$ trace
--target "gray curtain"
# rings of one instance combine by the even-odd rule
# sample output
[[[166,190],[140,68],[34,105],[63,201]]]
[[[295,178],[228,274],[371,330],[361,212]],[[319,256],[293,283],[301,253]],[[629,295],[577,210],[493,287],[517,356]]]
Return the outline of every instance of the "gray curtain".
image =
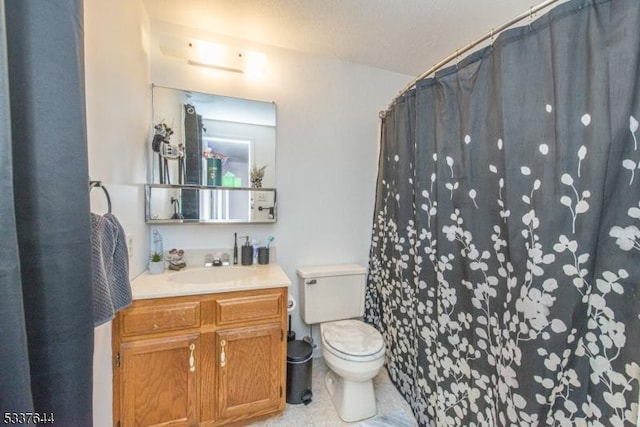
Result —
[[[533,23],[502,33],[493,45],[417,84],[416,88],[395,101],[382,121],[381,148],[366,303],[366,318],[382,332],[387,346],[387,365],[392,379],[410,403],[421,425],[482,426],[506,425],[617,426],[636,424],[640,366],[640,129],[640,2],[633,0],[595,1],[565,2]]]
[[[26,424],[28,411],[34,413],[33,420],[61,426],[91,426],[93,333],[86,131],[85,127],[82,7],[81,0],[0,0],[0,234],[2,238],[0,249],[0,411],[5,424]]]

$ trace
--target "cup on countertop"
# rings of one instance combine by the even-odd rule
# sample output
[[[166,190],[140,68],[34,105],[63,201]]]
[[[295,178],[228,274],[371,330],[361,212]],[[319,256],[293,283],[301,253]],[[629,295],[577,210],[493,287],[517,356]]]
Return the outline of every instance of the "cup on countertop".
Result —
[[[269,248],[267,247],[259,247],[258,250],[258,264],[264,265],[265,264],[269,264]]]

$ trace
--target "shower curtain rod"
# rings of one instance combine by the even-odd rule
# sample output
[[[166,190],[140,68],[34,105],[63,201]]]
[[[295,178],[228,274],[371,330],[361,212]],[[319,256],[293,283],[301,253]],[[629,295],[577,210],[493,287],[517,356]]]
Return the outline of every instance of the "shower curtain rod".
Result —
[[[494,37],[515,24],[527,18],[533,19],[533,15],[543,9],[553,4],[565,0],[547,0],[537,5],[532,7],[526,12],[519,15],[497,28],[492,28],[490,32],[460,49],[456,50],[410,82],[394,99],[387,110],[395,103],[398,98],[402,96],[417,84],[417,82],[438,70],[453,60],[460,57],[460,55],[465,53],[472,49],[481,43],[489,39],[493,40]],[[382,119],[387,111],[380,111],[380,116]]]

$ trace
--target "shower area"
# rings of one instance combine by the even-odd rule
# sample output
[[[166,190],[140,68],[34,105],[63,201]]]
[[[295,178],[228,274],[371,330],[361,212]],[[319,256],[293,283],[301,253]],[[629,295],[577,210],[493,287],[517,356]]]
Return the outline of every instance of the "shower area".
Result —
[[[387,348],[387,367],[394,383],[409,402],[420,425],[441,426],[631,426],[637,423],[640,370],[640,253],[640,2],[629,0],[582,0],[565,2],[523,26],[504,31],[487,46],[430,75],[417,80],[381,114],[381,144],[366,301],[366,320],[382,331]]]

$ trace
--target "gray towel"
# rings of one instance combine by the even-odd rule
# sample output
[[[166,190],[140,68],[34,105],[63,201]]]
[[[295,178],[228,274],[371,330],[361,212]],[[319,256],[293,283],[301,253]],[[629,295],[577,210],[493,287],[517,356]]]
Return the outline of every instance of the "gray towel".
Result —
[[[129,276],[129,261],[125,234],[121,225],[115,216],[111,214],[99,215],[91,213],[92,272],[94,322],[94,326],[98,326],[114,318],[116,312],[132,304],[132,297]]]

